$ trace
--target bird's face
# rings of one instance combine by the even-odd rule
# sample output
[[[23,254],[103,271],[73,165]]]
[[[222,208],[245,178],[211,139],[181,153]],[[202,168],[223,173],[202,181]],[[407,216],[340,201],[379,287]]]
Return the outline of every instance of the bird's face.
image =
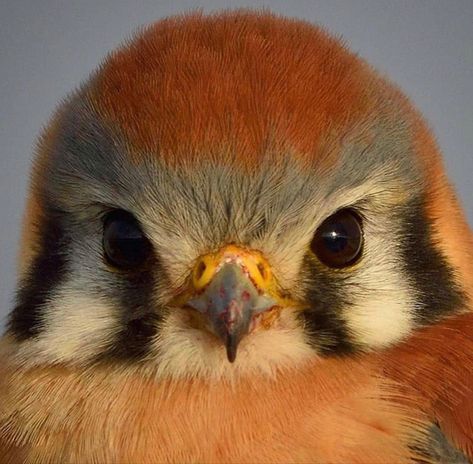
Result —
[[[26,227],[34,227],[16,306],[11,315],[9,331],[18,341],[18,356],[26,362],[83,364],[112,362],[144,367],[163,377],[208,376],[219,377],[257,371],[269,373],[296,365],[314,357],[337,356],[385,348],[406,337],[417,325],[430,323],[459,305],[462,295],[449,263],[437,243],[428,208],[428,176],[417,149],[415,119],[400,95],[336,42],[306,24],[242,13],[218,17],[193,16],[159,24],[123,51],[111,56],[98,74],[62,108],[43,143]],[[285,29],[295,34],[278,35]]]

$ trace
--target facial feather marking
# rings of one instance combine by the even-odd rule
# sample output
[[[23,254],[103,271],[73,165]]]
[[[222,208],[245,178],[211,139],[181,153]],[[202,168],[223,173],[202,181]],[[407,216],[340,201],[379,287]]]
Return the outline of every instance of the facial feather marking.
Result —
[[[47,312],[44,316],[43,328],[37,337],[20,345],[16,357],[23,362],[35,364],[48,363],[87,363],[104,350],[111,342],[120,326],[117,310],[108,302],[96,297],[87,296],[82,292],[61,290],[51,297]]]
[[[65,235],[64,226],[61,215],[54,211],[44,203],[41,206],[41,221],[32,225],[39,239],[39,243],[32,247],[35,251],[34,259],[30,260],[30,266],[22,277],[16,297],[16,305],[9,317],[8,330],[18,340],[27,340],[40,332],[44,313],[47,309],[50,295],[61,283],[68,271],[69,263],[66,251],[69,245],[69,240]]]
[[[402,281],[394,270],[388,268],[376,267],[358,278],[366,285],[366,279],[372,279],[373,291],[358,297],[354,296],[353,301],[343,312],[343,316],[350,331],[359,345],[365,348],[374,349],[385,347],[405,337],[415,326],[414,319],[415,301],[411,296],[410,288]]]
[[[350,303],[343,309],[343,315],[352,334],[361,346],[374,349],[387,346],[403,338],[415,327],[415,318],[416,302],[413,296],[413,289],[407,277],[400,269],[403,258],[398,242],[404,238],[397,235],[399,225],[396,221],[381,214],[372,212],[364,219],[364,250],[362,260],[346,283],[347,287],[353,287],[350,297]]]

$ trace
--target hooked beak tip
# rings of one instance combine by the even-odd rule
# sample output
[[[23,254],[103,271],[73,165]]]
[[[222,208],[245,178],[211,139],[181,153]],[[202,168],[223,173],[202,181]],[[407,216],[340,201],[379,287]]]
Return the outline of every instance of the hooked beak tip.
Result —
[[[234,363],[237,353],[238,342],[237,338],[233,335],[228,334],[230,335],[227,336],[226,347],[227,358],[230,363]]]

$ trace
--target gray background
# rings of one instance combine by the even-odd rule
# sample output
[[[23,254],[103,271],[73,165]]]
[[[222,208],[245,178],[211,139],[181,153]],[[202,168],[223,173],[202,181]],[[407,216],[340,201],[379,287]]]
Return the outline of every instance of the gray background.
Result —
[[[115,47],[137,27],[167,15],[194,8],[213,9],[245,6],[270,8],[278,12],[320,23],[336,34],[342,35],[350,46],[400,85],[427,117],[437,136],[445,157],[446,166],[465,206],[470,222],[473,222],[473,188],[470,182],[473,164],[473,0],[291,0],[242,1],[182,0],[167,1],[123,0],[0,0],[0,282],[0,322],[11,306],[15,279],[15,257],[34,141],[59,101],[91,72],[109,50]]]

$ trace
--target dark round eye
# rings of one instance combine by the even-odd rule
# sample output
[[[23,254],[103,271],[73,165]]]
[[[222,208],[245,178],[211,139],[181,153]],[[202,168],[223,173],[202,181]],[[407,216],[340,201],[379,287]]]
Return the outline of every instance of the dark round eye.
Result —
[[[121,269],[133,269],[143,264],[150,255],[152,251],[151,244],[142,231],[138,222],[131,213],[121,210],[116,210],[109,213],[105,216],[103,230],[103,248],[106,259],[112,265]]]
[[[333,268],[342,268],[354,264],[361,256],[363,241],[363,235],[361,221],[360,217],[353,211],[349,209],[342,209],[325,220],[319,227],[315,233],[311,243],[311,249],[321,262],[327,266]]]

